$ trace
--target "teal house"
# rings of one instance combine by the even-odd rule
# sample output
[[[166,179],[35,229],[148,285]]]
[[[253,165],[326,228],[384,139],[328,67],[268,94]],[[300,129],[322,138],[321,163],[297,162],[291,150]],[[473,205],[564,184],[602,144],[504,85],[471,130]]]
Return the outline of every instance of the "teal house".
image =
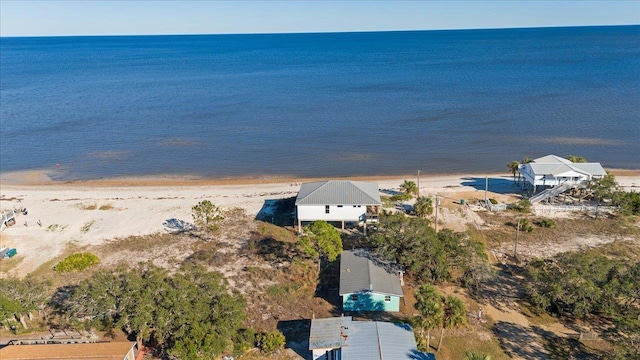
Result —
[[[367,252],[361,251],[342,251],[340,265],[340,277],[339,292],[343,302],[343,311],[384,311],[395,312],[399,311],[400,299],[403,295],[402,286],[402,272],[395,270],[391,264],[380,261]]]

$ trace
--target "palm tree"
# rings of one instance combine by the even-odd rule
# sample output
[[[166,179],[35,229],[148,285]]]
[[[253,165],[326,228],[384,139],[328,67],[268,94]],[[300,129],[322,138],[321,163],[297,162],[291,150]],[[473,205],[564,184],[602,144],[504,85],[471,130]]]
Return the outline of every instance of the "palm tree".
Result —
[[[485,355],[478,352],[472,350],[466,353],[465,356],[464,360],[491,360],[491,358],[489,355]]]
[[[516,173],[520,172],[519,171],[519,166],[520,164],[516,161],[512,161],[507,165],[510,172],[513,174],[514,182],[516,181]]]
[[[460,298],[450,295],[443,299],[444,307],[444,311],[443,324],[441,328],[441,333],[437,349],[439,350],[443,339],[444,333],[445,328],[449,328],[458,327],[466,323],[466,319],[467,313],[466,308],[464,304]]]
[[[429,197],[419,196],[416,200],[415,204],[414,205],[414,210],[417,216],[421,217],[425,217],[433,212],[433,202],[431,198]]]
[[[430,330],[442,326],[444,318],[444,311],[442,302],[442,298],[438,293],[436,288],[428,284],[426,284],[419,287],[414,294],[416,298],[416,303],[414,306],[419,313],[416,317],[416,324],[421,328],[420,339],[424,339],[424,330],[427,330],[427,343],[426,349],[429,350],[430,346]]]
[[[572,155],[570,155],[566,158],[570,161],[574,163],[585,163],[587,162],[585,158],[580,156]]]
[[[534,161],[533,160],[527,157],[523,159],[521,163],[524,164],[530,163]]]
[[[411,196],[416,195],[417,195],[417,186],[415,182],[410,180],[405,180],[400,186],[400,188],[404,194]]]

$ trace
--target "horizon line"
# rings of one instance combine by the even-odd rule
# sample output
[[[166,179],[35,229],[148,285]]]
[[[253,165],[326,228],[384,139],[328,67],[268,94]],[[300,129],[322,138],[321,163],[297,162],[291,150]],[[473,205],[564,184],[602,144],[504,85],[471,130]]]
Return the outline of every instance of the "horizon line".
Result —
[[[573,28],[598,27],[627,27],[640,26],[640,22],[636,24],[586,25],[563,25],[541,26],[503,27],[460,28],[422,29],[402,29],[380,30],[363,30],[341,31],[313,31],[291,32],[258,32],[236,33],[168,33],[146,34],[68,34],[46,35],[14,35],[4,36],[0,33],[0,38],[41,38],[64,37],[118,37],[151,36],[195,36],[230,35],[284,35],[307,34],[342,34],[365,33],[413,32],[432,32],[455,31],[497,30],[513,30],[536,29]]]

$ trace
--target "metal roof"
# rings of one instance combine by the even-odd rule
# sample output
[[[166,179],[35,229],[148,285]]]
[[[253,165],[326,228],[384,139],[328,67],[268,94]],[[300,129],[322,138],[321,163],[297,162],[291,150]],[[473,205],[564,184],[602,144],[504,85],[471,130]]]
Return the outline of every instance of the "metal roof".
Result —
[[[343,251],[341,255],[340,266],[340,275],[339,294],[342,295],[361,292],[370,292],[387,295],[403,296],[403,292],[400,283],[399,273],[395,273],[393,265],[379,260],[373,257],[370,253],[363,250],[356,251]]]
[[[551,154],[543,157],[541,157],[533,160],[534,163],[558,163],[571,164],[572,162],[567,159]]]
[[[435,360],[433,354],[422,353],[418,351],[415,340],[413,330],[409,324],[400,324],[376,321],[378,322],[353,321],[351,327],[349,336],[347,340],[347,345],[342,348],[342,360],[365,359],[376,359],[385,360],[389,359],[398,360],[410,359],[417,360]]]
[[[302,184],[298,195],[296,199],[295,205],[381,205],[380,196],[377,183],[373,182],[352,181],[340,180],[328,180],[328,181],[304,183]]]
[[[133,347],[137,343],[133,342],[103,342],[99,343],[73,344],[45,344],[23,345],[11,345],[0,348],[0,359],[4,360],[15,359],[27,359],[31,360],[44,359],[50,360],[61,359],[80,359],[107,360],[122,360]]]
[[[536,175],[550,175],[557,176],[571,171],[589,176],[602,176],[606,175],[606,171],[603,168],[600,163],[574,163],[566,159],[553,155],[548,155],[534,160],[530,163],[522,165],[524,167],[529,166]]]
[[[333,349],[340,348],[345,345],[349,335],[349,331],[351,327],[352,318],[348,316],[346,317],[340,317],[321,319],[312,319],[311,324],[309,342],[309,349]]]

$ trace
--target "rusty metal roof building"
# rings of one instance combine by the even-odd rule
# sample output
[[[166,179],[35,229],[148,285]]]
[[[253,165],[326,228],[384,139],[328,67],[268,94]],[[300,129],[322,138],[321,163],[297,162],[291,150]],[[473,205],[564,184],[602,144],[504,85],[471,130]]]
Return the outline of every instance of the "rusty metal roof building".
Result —
[[[0,348],[0,359],[5,360],[42,360],[75,359],[108,360],[134,360],[132,350],[136,343],[134,342],[100,342],[96,343],[51,344],[17,345],[10,345]]]
[[[377,183],[372,182],[337,180],[329,180],[327,181],[303,183],[296,199],[295,205],[381,205],[380,196]]]

